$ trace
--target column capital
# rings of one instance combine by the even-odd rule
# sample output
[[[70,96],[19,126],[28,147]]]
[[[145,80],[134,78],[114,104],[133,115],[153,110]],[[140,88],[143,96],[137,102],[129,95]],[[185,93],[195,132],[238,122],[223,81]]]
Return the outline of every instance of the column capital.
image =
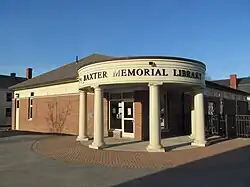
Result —
[[[204,88],[200,88],[198,89],[194,89],[193,91],[193,95],[200,94],[202,93],[203,95],[205,90]]]
[[[88,93],[86,92],[88,91],[84,90],[79,89],[79,93],[81,94]]]
[[[148,86],[159,86],[163,85],[163,82],[150,82],[149,81]]]
[[[96,84],[91,86],[94,90],[102,90],[102,89],[99,84]]]

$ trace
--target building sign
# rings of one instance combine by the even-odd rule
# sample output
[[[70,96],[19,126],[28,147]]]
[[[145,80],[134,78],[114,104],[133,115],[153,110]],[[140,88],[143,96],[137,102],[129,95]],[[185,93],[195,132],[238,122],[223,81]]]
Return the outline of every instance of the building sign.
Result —
[[[83,80],[81,81],[95,80],[96,79],[107,78],[107,72],[105,71],[98,71],[100,72],[95,72],[87,74],[83,76]]]
[[[174,69],[173,70],[173,76],[177,76],[190,78],[197,79],[201,80],[202,76],[202,75],[201,73],[187,70],[179,69],[180,70]]]
[[[146,76],[159,76],[166,77],[170,75],[176,77],[183,77],[192,79],[196,79],[201,80],[202,78],[202,74],[198,72],[188,70],[180,69],[172,69],[172,70],[161,68],[133,68],[129,69],[127,68],[125,69],[120,69],[113,71],[112,76],[115,77],[129,77],[134,76],[132,77],[139,76],[137,77]],[[95,72],[83,75],[83,77],[81,80],[81,82],[85,82],[86,81],[99,79],[108,78],[108,72],[106,71],[99,71]]]
[[[113,77],[128,76],[168,76],[167,70],[165,69],[158,69],[140,68],[136,69],[134,68],[132,69],[120,69],[113,72]]]

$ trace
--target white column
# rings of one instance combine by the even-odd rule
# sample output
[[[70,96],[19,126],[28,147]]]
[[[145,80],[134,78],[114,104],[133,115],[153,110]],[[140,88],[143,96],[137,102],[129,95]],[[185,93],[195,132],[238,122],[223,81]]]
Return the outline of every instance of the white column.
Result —
[[[191,102],[191,135],[188,137],[191,139],[195,139],[195,130],[196,132],[195,125],[195,116],[194,101],[194,95],[191,95],[191,99],[192,97]]]
[[[161,139],[160,116],[160,85],[158,84],[149,84],[149,106],[150,104],[149,113],[149,144],[147,148],[148,151],[151,152],[165,152],[165,150],[162,145],[161,143]]]
[[[103,93],[102,89],[98,86],[94,88],[94,138],[93,143],[88,147],[95,149],[100,149],[104,147],[105,147],[104,136],[104,131],[103,114]]]
[[[87,92],[85,91],[80,90],[79,107],[79,131],[77,139],[77,141],[85,141],[89,140],[87,133],[87,126],[88,128],[87,119]]]
[[[192,144],[192,145],[200,147],[204,147],[206,146],[205,129],[205,121],[204,104],[204,99],[203,90],[198,91],[200,92],[195,93],[194,99],[195,117],[195,138]]]

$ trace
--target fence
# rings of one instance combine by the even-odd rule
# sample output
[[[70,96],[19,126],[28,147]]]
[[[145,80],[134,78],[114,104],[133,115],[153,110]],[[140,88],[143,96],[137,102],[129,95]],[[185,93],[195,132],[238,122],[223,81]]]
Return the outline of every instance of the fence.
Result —
[[[246,138],[250,137],[250,115],[206,115],[205,128],[206,137],[217,136],[225,137],[230,138],[234,138],[239,137]]]
[[[249,138],[250,136],[250,115],[236,115],[236,136],[238,137]]]

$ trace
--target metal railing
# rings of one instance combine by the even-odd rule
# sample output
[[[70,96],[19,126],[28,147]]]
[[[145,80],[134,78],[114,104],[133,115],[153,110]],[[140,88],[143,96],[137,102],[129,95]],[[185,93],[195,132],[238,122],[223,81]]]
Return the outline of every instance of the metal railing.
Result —
[[[236,135],[237,137],[248,138],[250,137],[250,115],[237,115],[235,116],[236,126]]]
[[[205,129],[206,137],[216,136],[220,136],[230,138],[234,138],[238,137],[245,138],[249,138],[250,136],[250,115],[206,115]]]
[[[205,131],[206,137],[219,136],[226,137],[227,135],[227,119],[225,115],[206,115],[205,118]]]

